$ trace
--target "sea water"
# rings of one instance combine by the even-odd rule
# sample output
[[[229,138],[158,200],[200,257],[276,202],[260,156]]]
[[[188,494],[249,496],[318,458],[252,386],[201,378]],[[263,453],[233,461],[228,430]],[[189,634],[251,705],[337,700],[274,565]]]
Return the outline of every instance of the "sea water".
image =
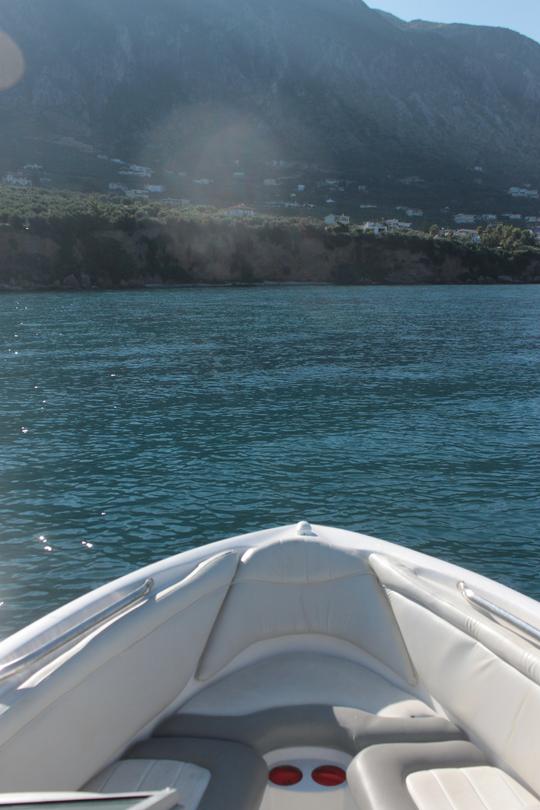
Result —
[[[168,555],[232,535],[304,519],[373,534],[458,563],[540,598],[540,286],[364,287],[270,286],[247,288],[195,288],[117,292],[5,294],[0,299],[0,632],[3,636],[99,584]]]

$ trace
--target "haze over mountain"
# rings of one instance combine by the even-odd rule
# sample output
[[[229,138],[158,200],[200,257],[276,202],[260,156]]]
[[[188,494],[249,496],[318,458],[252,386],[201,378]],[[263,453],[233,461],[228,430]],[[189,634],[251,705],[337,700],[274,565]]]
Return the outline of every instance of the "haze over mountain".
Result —
[[[159,156],[175,168],[187,165],[210,171],[213,166],[237,160],[295,160],[327,167],[396,175],[449,176],[470,171],[475,164],[511,182],[535,182],[540,175],[540,44],[506,29],[417,22],[408,23],[370,8],[361,0],[84,0],[0,0],[0,26],[18,45],[27,64],[23,78],[12,88],[0,93],[0,131],[8,152],[38,139],[70,136],[138,162]]]

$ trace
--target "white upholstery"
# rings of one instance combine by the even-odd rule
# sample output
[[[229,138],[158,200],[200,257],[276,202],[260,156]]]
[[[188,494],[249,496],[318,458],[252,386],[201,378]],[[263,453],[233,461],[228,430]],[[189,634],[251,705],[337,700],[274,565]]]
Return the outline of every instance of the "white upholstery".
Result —
[[[286,705],[295,706],[312,704],[349,706],[387,717],[408,717],[412,715],[430,716],[435,713],[426,704],[359,664],[342,658],[310,652],[301,653],[293,652],[272,656],[238,670],[209,685],[182,706],[181,712],[213,715],[238,715]]]
[[[486,766],[464,768],[447,768],[411,773],[406,780],[406,785],[410,795],[419,810],[531,810],[540,808],[536,798],[511,777],[497,768]]]
[[[369,555],[370,566],[386,587],[410,599],[474,638],[493,652],[501,659],[540,685],[540,651],[534,647],[525,639],[468,604],[458,592],[453,583],[449,586],[432,581],[427,581],[414,572],[379,555]]]
[[[357,552],[328,545],[318,541],[297,539],[272,543],[249,550],[243,557],[199,665],[197,676],[201,681],[213,677],[249,646],[265,640],[305,634],[316,634],[340,639],[362,650],[409,682],[414,683],[414,674],[397,626],[383,591],[364,558]]]
[[[189,763],[160,759],[129,759],[119,761],[109,766],[87,783],[82,790],[101,793],[156,791],[169,787],[176,789],[183,810],[196,810],[210,780],[210,771]]]
[[[175,588],[146,602],[85,640],[64,656],[62,666],[2,696],[3,709],[0,727],[0,791],[76,789],[94,774],[121,754],[129,741],[174,701],[190,679],[235,571],[238,559],[234,553],[224,553],[210,559],[190,573]]]
[[[401,594],[390,593],[390,599],[413,661],[429,691],[443,706],[451,718],[488,752],[495,763],[519,776],[534,792],[540,793],[540,772],[536,744],[540,722],[540,686],[503,661],[474,638]]]

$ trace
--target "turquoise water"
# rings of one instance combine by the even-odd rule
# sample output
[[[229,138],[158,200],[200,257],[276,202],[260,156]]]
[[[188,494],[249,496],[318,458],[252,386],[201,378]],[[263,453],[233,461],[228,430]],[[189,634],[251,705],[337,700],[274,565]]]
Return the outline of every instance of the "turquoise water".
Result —
[[[3,635],[91,588],[164,556],[241,532],[306,519],[371,533],[457,562],[539,597],[540,521],[540,286],[379,288],[283,287],[171,290],[134,292],[3,295],[0,299],[0,553],[0,616]]]

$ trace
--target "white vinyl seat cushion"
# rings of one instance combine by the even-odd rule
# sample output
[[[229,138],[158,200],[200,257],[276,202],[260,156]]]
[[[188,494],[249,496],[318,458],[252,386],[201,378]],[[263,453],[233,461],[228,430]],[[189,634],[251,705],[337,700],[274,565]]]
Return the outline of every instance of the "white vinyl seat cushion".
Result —
[[[264,759],[249,746],[226,740],[185,737],[153,738],[134,744],[125,754],[124,758],[87,783],[84,789],[89,790],[131,789],[175,787],[186,810],[255,810],[259,805],[267,784],[268,771]]]
[[[488,765],[466,768],[448,768],[417,772],[409,775],[406,780],[408,792],[419,810],[534,810],[540,810],[540,804],[535,797],[514,779],[500,769]]]
[[[117,761],[102,771],[84,786],[84,790],[101,793],[111,793],[141,791],[155,791],[169,787],[177,790],[183,810],[196,810],[211,778],[210,772],[206,769],[190,763],[161,759],[127,759]]]
[[[436,713],[427,704],[358,663],[337,656],[310,652],[290,652],[276,654],[243,667],[214,681],[187,701],[182,707],[181,712],[215,715],[239,715],[287,705],[340,705],[361,709],[371,713],[389,717],[432,716]]]
[[[540,810],[537,797],[505,772],[489,764],[484,754],[470,742],[453,740],[430,743],[404,743],[376,745],[365,749],[352,760],[347,772],[348,784],[358,806],[366,810],[525,810]]]
[[[203,681],[212,679],[241,653],[257,643],[294,636],[315,635],[342,641],[361,651],[392,671],[407,683],[415,683],[415,677],[398,627],[385,594],[364,557],[357,552],[328,545],[322,542],[291,539],[250,549],[243,556],[199,663],[197,678]]]

